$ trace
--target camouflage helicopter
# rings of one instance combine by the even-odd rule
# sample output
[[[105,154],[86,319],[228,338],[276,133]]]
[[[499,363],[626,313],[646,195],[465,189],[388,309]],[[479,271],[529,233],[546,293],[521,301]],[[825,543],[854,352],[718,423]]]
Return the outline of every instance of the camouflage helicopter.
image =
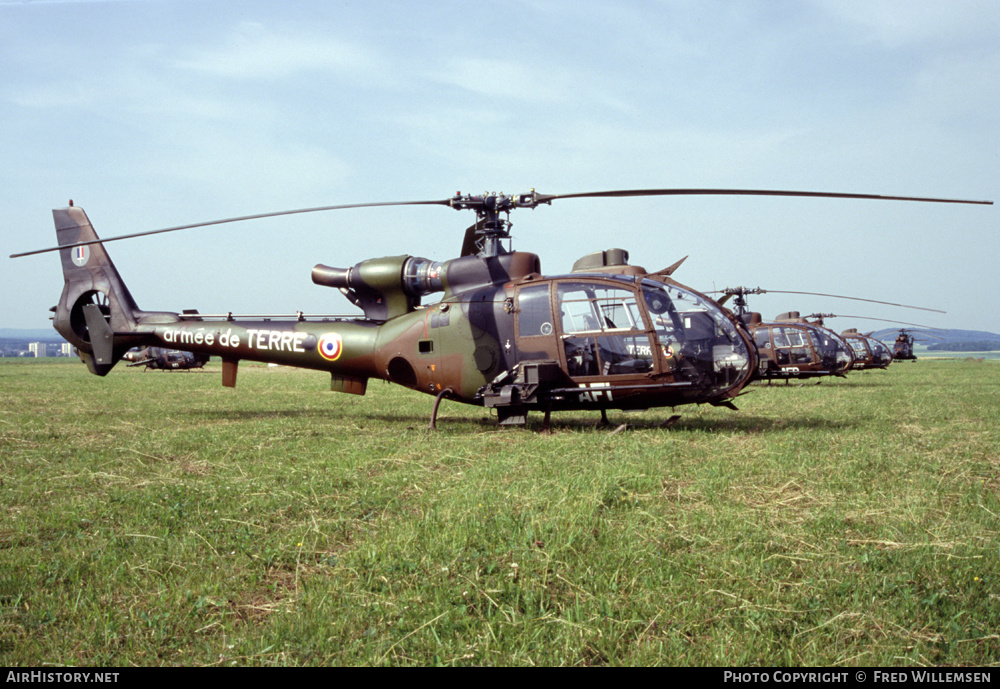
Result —
[[[503,247],[510,234],[509,212],[573,198],[687,195],[757,195],[979,203],[942,199],[796,191],[699,189],[650,189],[547,195],[538,193],[462,195],[437,200],[351,204],[252,215],[99,239],[83,209],[72,205],[53,211],[59,246],[14,256],[59,250],[66,283],[53,317],[55,329],[76,346],[92,374],[105,376],[130,348],[141,346],[169,347],[222,358],[222,385],[235,387],[240,360],[260,361],[325,371],[331,374],[331,390],[363,396],[370,378],[386,380],[436,397],[430,420],[432,429],[443,398],[493,409],[500,425],[524,425],[529,411],[544,411],[546,424],[552,411],[594,409],[634,409],[704,403],[736,409],[732,401],[752,378],[760,360],[750,332],[731,312],[704,295],[670,278],[681,262],[652,273],[628,263],[628,252],[620,249],[589,253],[578,260],[567,275],[543,276],[538,255]],[[365,207],[436,205],[475,212],[478,221],[467,229],[460,257],[442,262],[407,255],[368,259],[346,269],[317,265],[312,272],[313,283],[338,289],[364,316],[242,316],[141,310],[107,254],[105,242],[203,226],[309,212]],[[438,303],[421,306],[422,296],[443,292]]]
[[[197,354],[175,349],[168,349],[151,346],[129,350],[123,357],[127,362],[129,367],[145,366],[145,370],[166,370],[170,371],[199,369],[203,368],[210,358],[207,354]]]

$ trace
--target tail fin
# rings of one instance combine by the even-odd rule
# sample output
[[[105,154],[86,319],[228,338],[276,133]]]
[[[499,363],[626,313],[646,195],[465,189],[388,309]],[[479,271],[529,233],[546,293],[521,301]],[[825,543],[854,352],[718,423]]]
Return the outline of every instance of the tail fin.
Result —
[[[98,243],[79,246],[68,246],[99,239],[83,209],[72,206],[53,210],[58,243],[62,248],[60,254],[65,282],[60,300],[55,309],[54,324],[56,330],[68,341],[76,347],[91,372],[97,375],[106,375],[128,349],[136,345],[141,336],[132,336],[141,313],[102,244]]]

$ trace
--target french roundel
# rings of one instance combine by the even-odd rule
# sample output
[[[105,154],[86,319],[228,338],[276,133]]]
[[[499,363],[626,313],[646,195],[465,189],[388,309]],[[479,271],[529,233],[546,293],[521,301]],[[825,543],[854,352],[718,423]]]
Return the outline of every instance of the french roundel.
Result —
[[[341,336],[336,333],[326,333],[319,338],[318,349],[321,356],[328,361],[334,361],[339,358],[343,350],[343,345]]]

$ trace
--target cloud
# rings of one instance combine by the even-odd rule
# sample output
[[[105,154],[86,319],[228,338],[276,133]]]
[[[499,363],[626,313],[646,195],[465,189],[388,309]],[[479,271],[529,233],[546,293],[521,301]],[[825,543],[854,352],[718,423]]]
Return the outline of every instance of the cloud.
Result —
[[[554,77],[544,69],[529,67],[514,61],[488,58],[457,58],[449,61],[444,71],[427,73],[428,79],[443,84],[454,86],[476,94],[497,98],[553,102],[564,100],[566,89],[559,78]]]
[[[877,42],[891,49],[924,42],[953,43],[981,40],[995,42],[1000,18],[1000,6],[992,0],[955,0],[946,3],[912,2],[901,4],[894,0],[868,0],[864,2],[845,2],[841,0],[813,0],[813,4],[826,13],[855,26],[859,31],[858,35],[861,40]]]
[[[360,78],[386,72],[379,57],[369,49],[357,44],[328,37],[296,32],[272,31],[258,23],[247,22],[241,24],[219,47],[189,49],[173,63],[174,67],[222,78],[253,81],[260,80],[272,81],[298,74],[313,72]]]

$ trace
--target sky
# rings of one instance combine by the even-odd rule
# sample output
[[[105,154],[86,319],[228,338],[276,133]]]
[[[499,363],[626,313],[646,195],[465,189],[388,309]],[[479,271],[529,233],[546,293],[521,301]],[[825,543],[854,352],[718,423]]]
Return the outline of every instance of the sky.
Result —
[[[82,206],[101,237],[250,214],[337,204],[444,199],[458,191],[555,194],[620,189],[709,187],[826,191],[1000,201],[1000,4],[992,0],[803,0],[748,2],[712,0],[516,0],[464,2],[270,0],[0,0],[0,328],[45,328],[63,285],[57,253],[10,259],[10,254],[54,245],[51,208]],[[875,330],[888,324],[856,318],[882,318],[935,327],[1000,332],[999,207],[886,201],[698,196],[567,200],[512,214],[514,248],[540,254],[543,273],[563,274],[585,253],[620,246],[651,273],[689,256],[673,278],[700,291],[737,286],[846,295],[948,311],[944,314],[818,297],[765,294],[749,303],[767,319],[789,310],[838,314],[831,327]],[[107,244],[107,248],[140,307],[149,310],[199,309],[202,313],[356,313],[339,292],[310,282],[312,265],[350,266],[369,257],[409,254],[442,261],[457,256],[472,215],[437,206],[355,209],[229,224]]]

